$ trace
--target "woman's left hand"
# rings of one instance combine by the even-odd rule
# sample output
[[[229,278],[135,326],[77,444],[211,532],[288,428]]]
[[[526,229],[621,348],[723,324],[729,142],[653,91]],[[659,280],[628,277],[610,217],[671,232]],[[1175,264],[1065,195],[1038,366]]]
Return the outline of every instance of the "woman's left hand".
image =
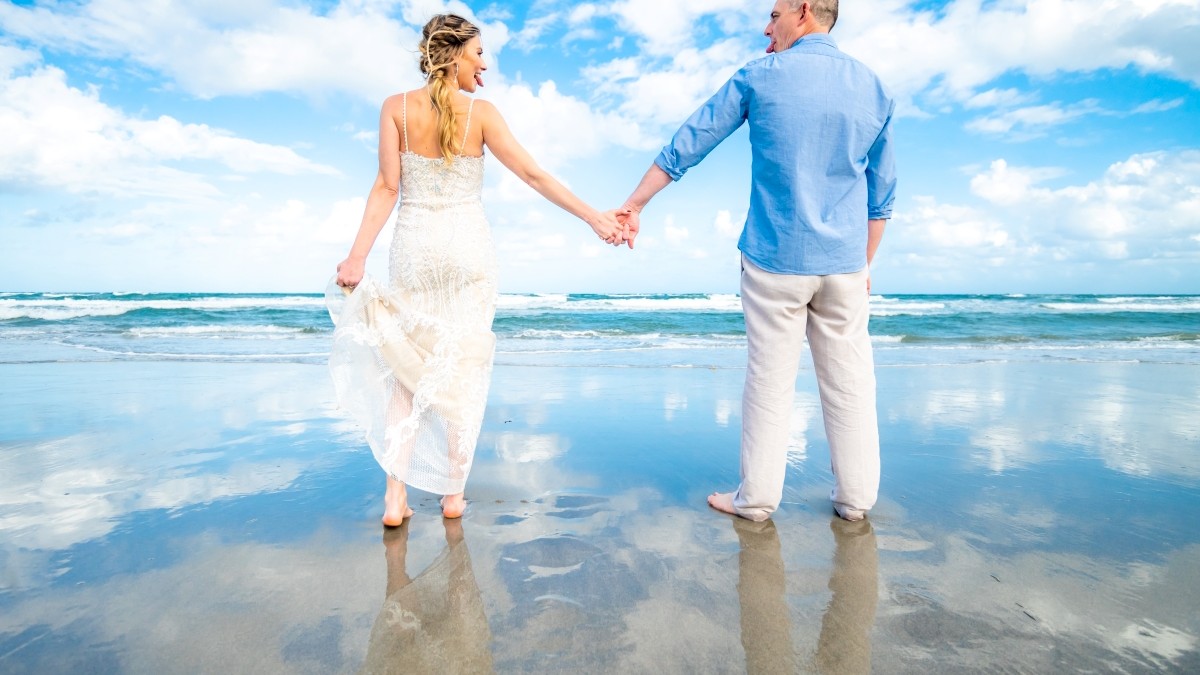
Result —
[[[605,243],[618,246],[624,243],[627,238],[627,231],[624,225],[619,221],[617,215],[624,212],[616,209],[597,213],[596,217],[589,223],[593,230]]]

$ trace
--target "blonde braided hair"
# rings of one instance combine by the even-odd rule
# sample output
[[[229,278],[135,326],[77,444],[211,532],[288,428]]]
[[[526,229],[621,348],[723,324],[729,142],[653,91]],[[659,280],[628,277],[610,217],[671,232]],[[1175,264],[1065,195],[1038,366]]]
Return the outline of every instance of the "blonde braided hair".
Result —
[[[439,145],[447,165],[452,163],[454,155],[463,149],[455,147],[459,137],[458,123],[452,109],[453,95],[457,88],[457,65],[454,60],[462,54],[467,42],[480,34],[479,28],[463,17],[453,14],[436,15],[423,27],[420,47],[420,70],[427,80],[432,104],[438,116],[437,124]]]

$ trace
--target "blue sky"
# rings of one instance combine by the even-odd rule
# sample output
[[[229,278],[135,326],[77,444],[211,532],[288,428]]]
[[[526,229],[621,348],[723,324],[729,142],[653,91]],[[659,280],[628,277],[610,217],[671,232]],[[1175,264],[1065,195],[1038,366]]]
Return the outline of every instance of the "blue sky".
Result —
[[[374,173],[379,104],[386,95],[421,85],[414,55],[419,27],[434,13],[453,10],[479,21],[490,66],[480,96],[494,102],[535,159],[598,207],[618,206],[680,123],[741,65],[762,55],[769,0],[629,0],[589,3],[550,1],[484,3],[372,0],[304,3],[271,0],[0,2],[0,290],[91,291],[313,291],[321,289],[352,241]],[[1079,292],[1200,294],[1200,0],[954,0],[947,2],[846,2],[833,35],[842,49],[876,69],[900,102],[895,128],[900,183],[896,210],[872,272],[879,293]],[[493,161],[487,166],[485,201],[501,257],[501,290],[508,292],[731,292],[737,287],[736,239],[748,202],[749,152],[744,128],[647,208],[637,250],[613,250],[596,243],[587,226],[543,201]],[[372,254],[371,271],[386,276],[387,231]]]

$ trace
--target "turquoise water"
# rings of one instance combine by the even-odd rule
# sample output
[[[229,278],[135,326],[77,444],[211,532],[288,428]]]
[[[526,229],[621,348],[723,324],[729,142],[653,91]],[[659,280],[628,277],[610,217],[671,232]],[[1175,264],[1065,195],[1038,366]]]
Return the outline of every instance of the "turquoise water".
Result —
[[[82,294],[4,293],[0,295],[0,361],[192,360],[318,363],[325,359],[332,329],[321,295],[312,294]],[[1171,363],[1200,363],[1200,296],[990,295],[890,295],[873,297],[871,327],[878,362],[884,365],[1042,360],[1115,361]],[[731,294],[645,295],[507,294],[500,297],[494,329],[498,337],[497,364],[738,367],[744,360],[745,337],[739,297]]]

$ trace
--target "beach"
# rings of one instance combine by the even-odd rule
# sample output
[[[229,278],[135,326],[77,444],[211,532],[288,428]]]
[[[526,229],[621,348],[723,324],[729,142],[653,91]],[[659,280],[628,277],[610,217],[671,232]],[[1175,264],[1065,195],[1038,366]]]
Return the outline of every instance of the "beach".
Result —
[[[736,487],[744,351],[728,297],[620,309],[645,323],[621,334],[600,324],[614,311],[598,309],[582,326],[536,308],[562,299],[512,298],[498,316],[498,359],[462,521],[443,521],[434,495],[412,493],[414,515],[402,529],[380,526],[383,476],[353,424],[337,409],[320,347],[319,298],[239,302],[157,298],[120,312],[119,299],[33,299],[9,296],[0,350],[0,672],[96,672],[421,672],[438,664],[451,672],[1196,672],[1200,663],[1200,368],[1190,299],[1045,300],[1084,304],[1089,323],[1057,340],[1022,341],[891,328],[899,315],[945,323],[946,299],[913,298],[875,304],[883,478],[880,501],[865,523],[847,523],[832,514],[828,452],[810,363],[799,372],[784,503],[770,523],[754,524],[711,511],[704,496]],[[1091,334],[1103,304],[1155,315],[1164,327],[1136,335]],[[1111,324],[1146,328],[1146,321],[1122,315]],[[205,317],[145,316],[182,309]],[[234,321],[221,311],[258,312]],[[288,318],[293,305],[313,314]]]

